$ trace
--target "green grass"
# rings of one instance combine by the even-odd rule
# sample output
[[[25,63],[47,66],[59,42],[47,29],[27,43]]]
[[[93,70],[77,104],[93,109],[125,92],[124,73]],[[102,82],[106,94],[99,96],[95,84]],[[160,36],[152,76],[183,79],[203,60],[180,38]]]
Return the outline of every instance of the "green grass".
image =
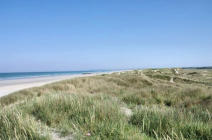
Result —
[[[63,135],[73,134],[77,131],[79,133],[75,136],[82,137],[89,133],[92,135],[88,139],[128,139],[131,137],[137,138],[141,138],[141,134],[139,133],[138,129],[134,128],[127,123],[127,117],[123,115],[120,111],[120,106],[122,105],[117,102],[114,102],[112,98],[102,95],[85,95],[69,94],[64,93],[64,94],[47,95],[44,97],[35,99],[31,104],[21,106],[25,113],[30,114],[38,120],[45,124],[51,128],[58,128]],[[132,127],[133,131],[130,129]]]
[[[9,139],[52,139],[52,133],[58,132],[60,137],[71,137],[75,139],[168,139],[208,140],[212,138],[212,120],[211,116],[212,110],[212,78],[212,70],[188,70],[178,69],[179,73],[176,73],[174,69],[157,69],[153,70],[150,69],[141,71],[139,70],[119,73],[107,74],[97,76],[80,78],[58,82],[41,87],[24,90],[14,93],[4,97],[0,98],[0,139],[6,140]],[[126,115],[122,108],[132,109],[133,115]],[[173,78],[174,82],[170,82],[170,78]]]
[[[210,119],[211,121],[211,116],[206,112],[201,111],[202,115],[201,115],[194,113],[172,109],[162,108],[164,109],[154,108],[141,108],[137,110],[131,118],[130,123],[136,126],[141,129],[141,131],[146,133],[148,135],[156,138],[161,137],[159,138],[164,138],[168,137],[172,139],[181,139],[182,137],[188,139],[196,139],[209,140],[212,138],[211,134],[212,130],[211,125],[207,124]]]
[[[41,127],[39,127],[38,123],[30,117],[29,116],[25,116],[19,111],[11,109],[7,110],[4,110],[0,112],[0,139],[4,140],[15,139],[32,140],[36,139],[37,140],[45,140],[49,139],[48,136],[42,136],[41,133],[38,132]]]

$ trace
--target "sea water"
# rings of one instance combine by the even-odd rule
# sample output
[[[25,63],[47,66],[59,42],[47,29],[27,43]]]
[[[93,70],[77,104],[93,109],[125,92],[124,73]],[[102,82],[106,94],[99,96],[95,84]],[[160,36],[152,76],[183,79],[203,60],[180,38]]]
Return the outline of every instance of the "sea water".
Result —
[[[109,70],[91,70],[89,71],[62,71],[46,72],[18,72],[4,73],[0,73],[0,80],[18,79],[28,78],[39,77],[51,76],[70,75],[80,74],[95,73],[102,72],[106,72]]]

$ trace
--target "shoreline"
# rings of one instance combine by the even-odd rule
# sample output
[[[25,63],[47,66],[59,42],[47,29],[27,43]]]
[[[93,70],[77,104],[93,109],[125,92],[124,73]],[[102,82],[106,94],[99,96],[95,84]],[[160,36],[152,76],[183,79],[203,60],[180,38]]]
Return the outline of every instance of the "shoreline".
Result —
[[[104,74],[110,74],[114,72],[122,72],[120,71],[112,71],[108,72],[101,72],[86,74],[77,74],[65,75],[51,76],[39,77],[35,77],[19,79],[15,79],[1,80],[0,83],[0,98],[2,97],[10,94],[21,90],[35,87],[39,87],[47,84],[51,84],[52,83],[61,81],[75,78],[84,77],[94,76]]]

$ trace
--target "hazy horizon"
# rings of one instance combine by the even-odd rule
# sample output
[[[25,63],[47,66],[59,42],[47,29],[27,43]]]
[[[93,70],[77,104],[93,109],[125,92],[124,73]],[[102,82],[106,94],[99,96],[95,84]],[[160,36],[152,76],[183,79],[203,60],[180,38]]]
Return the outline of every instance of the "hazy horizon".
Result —
[[[164,69],[169,68],[167,69],[171,68],[169,69],[180,68],[208,68],[206,67],[210,68],[209,67],[211,68],[212,66],[183,66],[181,67],[150,67],[140,68],[142,67],[136,68],[128,68],[112,69],[90,69],[76,70],[78,69],[74,70],[57,70],[41,71],[16,71],[0,72],[1,73],[33,73],[48,72],[74,72],[74,71],[78,72],[82,71],[80,72],[85,72],[98,71],[96,72],[101,71],[112,71],[127,70],[135,70],[150,69]]]
[[[153,68],[170,67],[193,67],[212,66],[212,6],[212,1],[208,0],[185,0],[168,1],[162,0],[156,1],[152,0],[130,1],[123,1],[119,0],[115,1],[108,0],[96,1],[98,0],[86,1],[67,1],[63,0],[59,1],[42,0],[32,1],[22,0],[24,1],[0,1],[0,72],[25,72],[58,71],[92,70],[101,69],[108,69],[112,70],[119,69]]]

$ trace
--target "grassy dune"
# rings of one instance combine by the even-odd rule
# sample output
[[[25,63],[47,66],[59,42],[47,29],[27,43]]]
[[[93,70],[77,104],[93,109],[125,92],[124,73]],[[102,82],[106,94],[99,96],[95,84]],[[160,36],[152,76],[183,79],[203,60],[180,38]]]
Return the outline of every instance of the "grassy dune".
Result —
[[[169,139],[208,140],[212,139],[212,122],[211,118],[212,108],[212,70],[180,69],[149,69],[147,70],[140,70],[89,77],[78,78],[50,84],[42,87],[29,89],[17,92],[4,97],[0,98],[0,139],[4,140],[11,139],[40,139],[44,140],[49,139],[133,139],[151,140],[158,139]]]

